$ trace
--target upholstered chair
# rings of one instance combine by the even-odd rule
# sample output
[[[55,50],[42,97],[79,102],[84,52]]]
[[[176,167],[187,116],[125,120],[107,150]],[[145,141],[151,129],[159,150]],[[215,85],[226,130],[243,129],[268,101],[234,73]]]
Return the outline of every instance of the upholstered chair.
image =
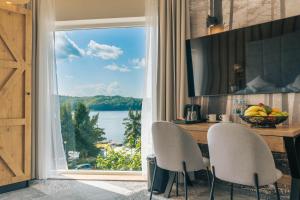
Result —
[[[280,199],[279,193],[277,185],[277,180],[281,178],[282,174],[275,166],[274,160],[271,151],[263,138],[242,125],[233,123],[218,123],[209,128],[208,133],[208,142],[211,166],[212,166],[213,178],[210,199],[213,199],[215,180],[217,178],[226,182],[232,183],[231,186],[231,200],[233,195],[233,184],[238,184],[250,186],[255,186],[257,194],[257,199],[260,199],[259,187],[267,185],[274,184],[276,189],[277,199]]]
[[[202,157],[202,153],[198,145],[189,134],[179,127],[173,123],[160,121],[153,123],[152,128],[153,143],[154,147],[154,152],[156,157],[155,162],[155,168],[153,176],[153,180],[151,190],[150,199],[152,199],[153,188],[153,184],[155,180],[155,174],[157,166],[163,169],[170,170],[168,171],[176,172],[178,181],[178,174],[182,173],[184,178],[185,198],[186,200],[188,197],[187,183],[188,177],[188,172],[193,172],[203,170],[207,170],[208,180],[210,183],[209,174],[209,159]],[[178,183],[177,181],[176,193],[178,196]]]

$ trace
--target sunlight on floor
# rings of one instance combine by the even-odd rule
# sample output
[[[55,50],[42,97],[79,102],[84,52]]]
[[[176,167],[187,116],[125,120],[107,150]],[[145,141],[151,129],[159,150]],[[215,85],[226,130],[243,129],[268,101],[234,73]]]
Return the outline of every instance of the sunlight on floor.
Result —
[[[136,192],[138,192],[142,190],[143,188],[138,189],[140,190],[135,191],[129,190],[123,187],[118,186],[107,182],[93,181],[77,181],[84,184],[85,184],[102,189],[108,191],[120,194],[126,196],[128,196]]]

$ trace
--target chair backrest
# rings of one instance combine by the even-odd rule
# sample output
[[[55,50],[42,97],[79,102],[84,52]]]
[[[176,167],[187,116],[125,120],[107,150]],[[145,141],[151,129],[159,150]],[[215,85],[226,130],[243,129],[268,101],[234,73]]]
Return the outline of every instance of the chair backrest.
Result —
[[[189,134],[179,127],[173,123],[167,122],[154,122],[152,126],[152,131],[154,150],[156,156],[157,164],[161,168],[172,171],[183,171],[183,160],[186,164],[186,168],[188,172],[201,170],[205,168],[201,151],[197,144]]]
[[[221,124],[216,124],[209,128],[208,135],[208,142],[211,165],[215,167],[215,171],[216,177],[222,180],[234,183],[253,186],[255,185],[254,178],[254,173],[258,174],[259,184],[260,186],[274,183],[277,179],[276,173],[277,172],[272,154],[268,146],[265,142],[262,137],[254,133],[249,129],[239,124],[229,123],[219,123]]]

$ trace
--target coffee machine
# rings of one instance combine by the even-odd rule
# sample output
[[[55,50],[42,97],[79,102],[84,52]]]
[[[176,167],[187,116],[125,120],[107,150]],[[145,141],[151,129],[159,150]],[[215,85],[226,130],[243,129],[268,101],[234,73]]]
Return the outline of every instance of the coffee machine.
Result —
[[[184,119],[187,121],[201,121],[202,117],[201,119],[201,106],[197,104],[186,104],[184,107]],[[191,115],[193,116],[188,116]]]

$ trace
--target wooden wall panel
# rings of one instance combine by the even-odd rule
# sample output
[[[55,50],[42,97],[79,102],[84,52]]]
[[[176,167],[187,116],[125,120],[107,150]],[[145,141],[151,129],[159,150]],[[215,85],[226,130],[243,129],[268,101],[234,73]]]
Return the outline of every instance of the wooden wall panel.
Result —
[[[13,5],[4,5],[0,4],[0,186],[11,184],[31,179],[31,59],[32,27],[31,23],[32,19],[31,15],[31,11],[27,10],[22,7],[17,7]]]
[[[245,27],[284,18],[293,16],[300,15],[300,11],[299,0],[245,0],[222,0],[222,16],[224,31],[234,29]],[[190,0],[190,8],[191,34],[193,38],[207,35],[209,31],[206,26],[206,18],[209,13],[210,15],[210,0]]]

